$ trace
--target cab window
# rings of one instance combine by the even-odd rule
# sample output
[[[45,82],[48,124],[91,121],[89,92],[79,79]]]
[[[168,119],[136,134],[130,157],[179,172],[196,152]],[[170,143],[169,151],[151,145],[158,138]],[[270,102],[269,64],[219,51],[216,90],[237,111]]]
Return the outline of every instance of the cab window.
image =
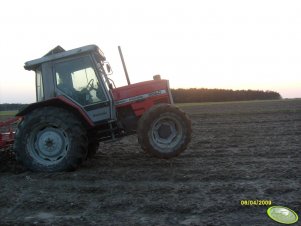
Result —
[[[93,65],[89,56],[86,56],[70,60],[55,64],[56,82],[57,88],[63,92],[66,95],[80,104],[84,106],[100,102],[106,101],[106,97],[97,77]]]
[[[36,98],[38,102],[44,100],[44,94],[43,83],[42,74],[40,69],[37,69],[36,72]]]

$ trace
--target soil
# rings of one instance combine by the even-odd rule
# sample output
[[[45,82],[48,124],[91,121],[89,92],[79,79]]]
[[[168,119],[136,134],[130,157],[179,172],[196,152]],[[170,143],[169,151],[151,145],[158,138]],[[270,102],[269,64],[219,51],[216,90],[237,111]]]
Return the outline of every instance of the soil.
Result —
[[[301,216],[301,151],[301,100],[284,100],[280,101],[269,101],[230,103],[222,103],[182,107],[190,116],[193,126],[193,138],[189,147],[183,154],[171,160],[162,160],[151,157],[142,152],[134,135],[113,143],[101,143],[95,159],[87,160],[77,171],[57,173],[33,173],[25,170],[15,162],[13,158],[0,161],[0,225],[198,225],[279,225],[268,217],[266,213],[268,206],[260,205],[241,205],[241,200],[271,200],[273,205],[279,205],[291,208]]]

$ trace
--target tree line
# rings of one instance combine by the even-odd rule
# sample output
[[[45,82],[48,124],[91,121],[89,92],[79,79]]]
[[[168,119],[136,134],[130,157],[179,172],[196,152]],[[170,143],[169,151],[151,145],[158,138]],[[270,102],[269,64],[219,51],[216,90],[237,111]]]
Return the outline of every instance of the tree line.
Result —
[[[261,100],[274,100],[281,99],[281,95],[279,93],[272,91],[250,90],[235,90],[217,89],[195,88],[188,89],[172,89],[171,92],[175,103],[209,102],[213,102],[236,101],[240,101]]]
[[[26,106],[28,105],[26,104],[18,104],[20,103],[14,104],[16,103],[11,104],[7,103],[2,103],[4,104],[0,104],[0,111],[15,111],[20,109]]]

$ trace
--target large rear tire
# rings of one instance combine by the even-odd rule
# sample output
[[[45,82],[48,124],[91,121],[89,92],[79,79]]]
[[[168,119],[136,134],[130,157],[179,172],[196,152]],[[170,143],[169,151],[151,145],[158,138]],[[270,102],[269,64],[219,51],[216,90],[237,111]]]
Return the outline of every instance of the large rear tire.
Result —
[[[16,131],[14,146],[14,150],[16,154],[16,159],[20,162],[27,168],[33,171],[49,172],[66,171],[71,171],[77,168],[87,156],[87,149],[88,143],[86,130],[79,119],[72,113],[63,109],[55,107],[44,107],[35,110],[25,116],[21,123],[20,122]]]
[[[154,156],[159,158],[168,159],[177,156],[184,151],[187,147],[191,139],[191,135],[192,131],[191,126],[191,122],[186,113],[182,111],[178,108],[172,105],[168,104],[160,104],[154,106],[147,111],[142,116],[139,120],[137,132],[138,136],[138,141],[141,145],[142,149]]]

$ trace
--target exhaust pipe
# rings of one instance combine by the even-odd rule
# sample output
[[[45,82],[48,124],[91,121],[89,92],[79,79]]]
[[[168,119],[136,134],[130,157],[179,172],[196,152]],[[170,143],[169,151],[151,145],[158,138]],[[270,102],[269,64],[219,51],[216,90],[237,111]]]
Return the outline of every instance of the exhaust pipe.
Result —
[[[125,63],[121,49],[121,48],[122,47],[118,46],[119,53],[123,66],[123,67],[127,81],[128,85],[132,84],[130,82],[130,81],[126,67]]]

